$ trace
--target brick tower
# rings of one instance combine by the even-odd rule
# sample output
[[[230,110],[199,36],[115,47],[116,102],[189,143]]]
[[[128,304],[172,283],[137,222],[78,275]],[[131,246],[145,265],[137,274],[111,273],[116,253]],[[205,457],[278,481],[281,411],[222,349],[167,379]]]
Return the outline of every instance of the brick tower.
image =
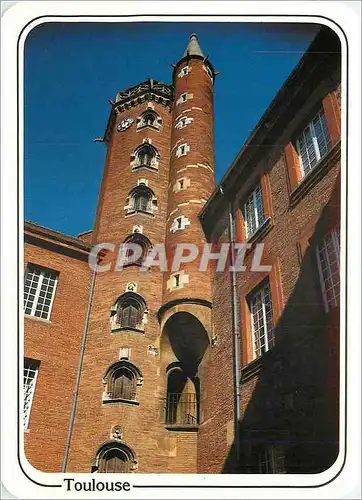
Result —
[[[185,54],[174,67],[173,85],[166,85],[151,79],[117,94],[112,107],[104,138],[107,148],[106,159],[92,239],[93,244],[111,243],[117,245],[115,251],[107,256],[110,263],[123,243],[137,243],[143,250],[137,261],[127,261],[129,253],[123,251],[124,267],[118,272],[112,265],[110,270],[96,275],[75,414],[66,466],[68,472],[182,472],[197,472],[197,432],[200,420],[200,380],[199,367],[208,344],[211,325],[211,286],[209,276],[198,271],[198,262],[184,264],[178,272],[162,272],[157,266],[142,271],[141,263],[155,244],[164,244],[171,252],[179,242],[202,244],[204,236],[197,216],[214,187],[213,128],[213,68],[201,52],[196,35],[191,35]]]

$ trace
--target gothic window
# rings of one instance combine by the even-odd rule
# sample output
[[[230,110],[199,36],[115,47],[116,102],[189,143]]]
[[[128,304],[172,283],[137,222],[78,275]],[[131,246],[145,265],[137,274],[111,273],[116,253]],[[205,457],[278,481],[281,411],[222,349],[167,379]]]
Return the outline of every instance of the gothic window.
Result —
[[[152,246],[151,242],[147,237],[142,234],[138,233],[133,233],[123,242],[124,248],[124,266],[135,265],[141,266],[146,258],[149,251]],[[139,250],[140,256],[134,254],[133,245],[137,245]],[[127,248],[127,245],[130,245],[130,248]]]
[[[165,425],[186,427],[191,426],[197,426],[199,422],[199,385],[197,377],[189,377],[181,366],[174,366],[168,371],[167,378],[167,392],[165,410]]]
[[[127,205],[124,207],[127,213],[139,212],[151,214],[157,209],[157,200],[152,190],[143,184],[140,184],[131,191],[127,199]]]
[[[153,156],[153,151],[148,147],[144,147],[139,151],[138,156],[140,163],[140,165],[150,166],[151,164],[152,159],[154,155]]]
[[[111,315],[112,330],[128,329],[140,331],[143,331],[145,323],[146,304],[143,298],[135,292],[127,292],[121,296],[111,310]]]
[[[157,149],[148,143],[144,143],[139,147],[136,150],[134,154],[134,159],[132,165],[133,169],[138,168],[146,167],[147,168],[158,169],[158,165],[159,155]]]
[[[130,303],[119,309],[118,314],[117,320],[119,324],[123,327],[127,327],[136,328],[136,327],[138,320],[138,314],[139,310],[137,306],[137,304]]]
[[[136,211],[142,211],[147,212],[149,207],[150,197],[148,193],[146,192],[140,192],[135,195],[134,200],[134,207]]]
[[[120,450],[116,448],[109,451],[105,454],[103,461],[103,470],[100,472],[111,473],[125,473],[127,472],[126,468],[127,464],[127,458],[124,453]]]
[[[150,127],[155,129],[159,129],[161,125],[162,121],[161,117],[154,111],[151,109],[146,109],[140,116],[137,120],[137,129],[140,129],[146,127]]]
[[[103,398],[103,403],[118,402],[132,402],[139,404],[136,400],[137,392],[137,386],[142,384],[142,376],[137,367],[127,360],[120,360],[109,367],[103,379],[105,387]]]
[[[126,368],[122,367],[114,374],[112,382],[112,399],[124,399],[131,400],[135,399],[136,387],[135,381],[133,373]]]
[[[98,450],[95,459],[93,460],[91,472],[106,473],[124,473],[135,472],[138,466],[135,454],[129,446],[121,440],[109,440],[103,444]]]

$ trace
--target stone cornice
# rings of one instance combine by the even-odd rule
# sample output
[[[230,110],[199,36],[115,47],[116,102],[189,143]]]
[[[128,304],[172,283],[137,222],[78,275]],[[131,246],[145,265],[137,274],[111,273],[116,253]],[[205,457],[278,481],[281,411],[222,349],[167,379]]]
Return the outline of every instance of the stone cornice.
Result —
[[[142,83],[119,92],[116,95],[115,101],[110,101],[112,105],[112,110],[111,110],[103,139],[104,142],[108,142],[110,138],[112,126],[114,122],[116,115],[141,103],[147,101],[154,101],[166,107],[172,107],[174,96],[174,90],[172,85],[167,85],[150,78]]]
[[[114,105],[115,109],[127,103],[133,104],[132,103],[134,100],[134,106],[140,98],[151,99],[161,98],[165,103],[165,105],[169,105],[173,100],[173,88],[171,85],[167,85],[152,79],[148,79],[140,84],[117,93]]]

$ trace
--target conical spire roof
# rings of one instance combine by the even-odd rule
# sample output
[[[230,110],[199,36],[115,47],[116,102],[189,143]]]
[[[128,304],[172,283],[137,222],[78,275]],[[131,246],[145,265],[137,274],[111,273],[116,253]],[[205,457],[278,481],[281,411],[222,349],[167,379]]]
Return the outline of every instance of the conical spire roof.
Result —
[[[196,55],[204,57],[204,55],[200,47],[198,40],[197,35],[193,33],[193,34],[190,35],[190,39],[188,44],[183,55],[183,57],[187,56],[188,55],[193,56],[191,55]]]

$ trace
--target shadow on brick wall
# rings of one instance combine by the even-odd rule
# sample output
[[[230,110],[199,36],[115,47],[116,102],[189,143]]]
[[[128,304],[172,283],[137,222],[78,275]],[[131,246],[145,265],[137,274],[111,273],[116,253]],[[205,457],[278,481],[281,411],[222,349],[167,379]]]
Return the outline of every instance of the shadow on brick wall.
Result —
[[[241,419],[239,423],[240,439],[240,460],[236,459],[235,440],[231,447],[223,467],[223,473],[318,473],[329,468],[336,460],[339,450],[338,436],[339,432],[339,347],[340,339],[339,306],[326,313],[323,304],[316,258],[316,246],[330,230],[339,224],[340,202],[340,178],[337,178],[330,200],[323,210],[301,259],[300,272],[296,285],[275,327],[275,346],[260,358],[243,367],[241,374]]]

